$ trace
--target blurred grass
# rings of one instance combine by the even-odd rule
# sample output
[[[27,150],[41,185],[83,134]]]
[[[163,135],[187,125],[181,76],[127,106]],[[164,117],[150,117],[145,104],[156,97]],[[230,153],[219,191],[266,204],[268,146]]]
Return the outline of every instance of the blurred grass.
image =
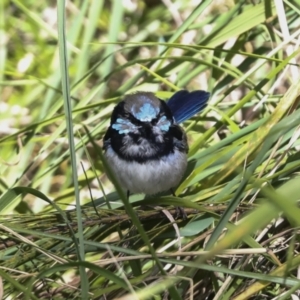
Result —
[[[1,260],[0,273],[3,283],[3,299],[164,299],[288,299],[299,296],[299,210],[299,97],[300,91],[299,68],[300,8],[297,1],[238,1],[203,1],[199,4],[189,1],[101,1],[91,0],[67,2],[63,16],[63,1],[58,1],[61,17],[58,23],[56,2],[16,1],[3,0],[0,4],[0,140],[1,175],[0,180]],[[128,204],[107,178],[99,150],[114,105],[127,93],[137,90],[154,91],[161,99],[168,99],[173,92],[183,88],[191,90],[202,89],[211,91],[210,104],[201,114],[186,122],[190,148],[188,170],[174,197],[167,194],[150,198],[142,195],[132,195]],[[188,220],[177,219],[174,206],[185,207]],[[67,138],[67,111],[71,117],[69,125],[75,135]],[[155,209],[140,209],[145,204],[156,205]],[[64,99],[68,99],[69,111],[64,108]],[[60,71],[64,64],[69,67],[64,74]],[[65,42],[66,52],[58,51]],[[67,37],[62,36],[64,22]],[[70,157],[78,163],[72,167]],[[75,201],[76,183],[79,191]]]

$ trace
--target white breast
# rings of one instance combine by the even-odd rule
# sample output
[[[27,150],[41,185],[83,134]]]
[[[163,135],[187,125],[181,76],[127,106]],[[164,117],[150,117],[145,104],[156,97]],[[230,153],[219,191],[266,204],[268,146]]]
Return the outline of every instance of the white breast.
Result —
[[[153,160],[143,163],[126,161],[122,159],[115,153],[113,149],[109,146],[106,151],[105,155],[109,164],[118,180],[123,187],[133,193],[156,194],[160,192],[169,190],[178,185],[187,167],[187,158],[186,153],[183,153],[177,150],[167,156],[163,157],[159,160]]]

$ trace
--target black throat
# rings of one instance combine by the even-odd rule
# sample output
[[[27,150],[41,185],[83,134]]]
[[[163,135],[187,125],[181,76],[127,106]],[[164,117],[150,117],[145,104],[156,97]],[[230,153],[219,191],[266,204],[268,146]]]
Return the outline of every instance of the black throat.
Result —
[[[109,128],[104,138],[104,149],[106,150],[110,145],[120,158],[129,161],[135,161],[140,163],[144,163],[148,161],[159,160],[163,157],[167,156],[172,153],[176,150],[186,153],[188,149],[185,134],[181,128],[177,125],[172,125],[168,132],[164,133],[160,142],[157,141],[155,136],[150,128],[145,127],[141,129],[140,133],[135,133],[121,134],[117,131],[110,127]],[[130,152],[130,151],[126,152],[126,147],[129,147],[133,145],[137,148],[140,148],[139,151]],[[142,144],[145,139],[147,141],[146,145]],[[129,138],[125,136],[129,136]]]

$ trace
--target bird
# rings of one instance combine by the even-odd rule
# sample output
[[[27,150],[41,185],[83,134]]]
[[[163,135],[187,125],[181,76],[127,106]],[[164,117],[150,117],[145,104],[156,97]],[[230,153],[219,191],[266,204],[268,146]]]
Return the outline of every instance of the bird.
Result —
[[[131,193],[138,194],[154,195],[167,191],[172,191],[180,182],[186,170],[187,166],[188,143],[186,134],[184,130],[179,124],[190,118],[204,109],[211,94],[202,90],[198,90],[190,92],[186,90],[181,90],[173,94],[168,101],[164,101],[156,97],[154,93],[141,91],[126,95],[114,108],[111,116],[110,123],[103,140],[104,155],[117,180],[126,191],[128,198]]]

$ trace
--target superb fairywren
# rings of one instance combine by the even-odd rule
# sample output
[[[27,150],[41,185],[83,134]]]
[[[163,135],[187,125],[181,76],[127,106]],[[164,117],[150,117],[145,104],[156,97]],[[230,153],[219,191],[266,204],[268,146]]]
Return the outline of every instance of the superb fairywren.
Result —
[[[187,138],[184,131],[178,124],[188,119],[205,108],[210,93],[203,91],[196,91],[190,92],[183,90],[176,93],[166,102],[159,99],[152,93],[148,92],[139,92],[130,95],[126,95],[123,101],[116,105],[111,116],[111,123],[104,137],[104,148],[106,158],[120,184],[129,192],[135,193],[154,194],[168,190],[178,185],[187,167],[187,157],[188,147]]]

